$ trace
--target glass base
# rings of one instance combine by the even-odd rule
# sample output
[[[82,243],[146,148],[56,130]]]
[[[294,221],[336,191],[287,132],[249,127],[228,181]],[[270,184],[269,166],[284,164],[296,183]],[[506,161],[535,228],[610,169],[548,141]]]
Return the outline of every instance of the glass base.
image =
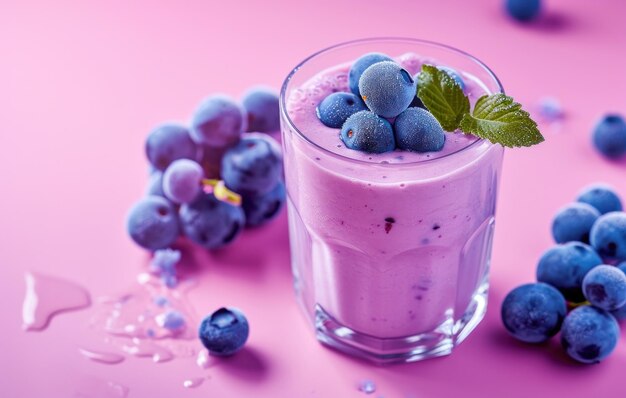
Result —
[[[379,338],[357,332],[343,325],[326,313],[322,307],[317,305],[315,311],[315,323],[317,339],[322,343],[341,352],[379,364],[411,362],[450,354],[456,345],[461,343],[480,322],[486,313],[488,284],[486,281],[480,286],[462,317],[455,322],[453,314],[450,314],[449,318],[431,332],[397,338]]]

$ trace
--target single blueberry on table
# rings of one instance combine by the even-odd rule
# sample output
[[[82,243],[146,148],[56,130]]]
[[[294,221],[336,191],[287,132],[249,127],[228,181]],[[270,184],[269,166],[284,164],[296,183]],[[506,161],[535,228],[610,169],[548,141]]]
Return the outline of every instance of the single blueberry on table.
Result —
[[[159,126],[150,132],[146,140],[145,147],[146,155],[152,167],[163,172],[173,161],[180,159],[190,159],[195,160],[198,156],[198,149],[196,145],[192,140],[188,129],[183,126],[175,124],[164,124]]]
[[[430,152],[439,151],[443,148],[446,138],[445,133],[442,127],[435,117],[425,109],[415,107],[409,108],[400,114],[394,121],[394,129],[396,144],[398,148],[405,150],[416,152]]]
[[[244,135],[241,141],[235,146],[226,152],[222,159],[221,172],[222,178],[228,188],[242,195],[261,195],[268,192],[275,187],[282,175],[282,155],[278,143],[268,135],[262,134],[249,133]]]
[[[197,162],[186,159],[180,159],[172,163],[165,171],[163,177],[163,191],[166,197],[175,203],[179,204],[192,202],[198,196],[202,190],[202,181],[204,174],[202,167]]]
[[[561,342],[568,355],[577,361],[584,363],[597,363],[604,359],[615,349],[619,336],[619,325],[613,316],[604,310],[591,306],[586,305],[574,309],[566,316],[561,329]]]
[[[229,97],[224,95],[214,95],[203,100],[193,115],[191,123],[191,137],[196,143],[212,147],[228,147],[236,144],[239,140],[242,132],[246,127],[246,123],[245,112],[239,104]]]
[[[582,290],[582,281],[586,274],[593,268],[603,263],[602,260],[594,250],[588,245],[578,242],[571,242],[560,245],[556,245],[545,252],[540,259],[537,268],[537,281],[547,283],[558,289],[563,295],[567,301],[578,303],[585,300]]]
[[[178,219],[176,211],[170,202],[163,197],[155,196],[149,196],[142,199],[133,206],[129,212],[127,219],[127,230],[130,236],[139,246],[152,251],[169,247],[178,237],[180,232]]]
[[[593,305],[607,311],[614,311],[626,304],[626,274],[616,267],[609,265],[601,265],[590,270],[583,280],[583,292],[587,300]]]
[[[563,320],[567,311],[566,301],[561,293],[553,287],[544,283],[533,283],[520,286],[511,291],[506,297],[502,305],[501,317],[505,327],[511,335],[519,340],[530,343],[540,343],[546,341],[559,332]]]
[[[247,114],[247,132],[274,132],[280,130],[279,98],[276,92],[268,87],[258,86],[252,88],[246,92],[242,100],[242,104]]]
[[[349,81],[349,87],[351,92],[356,95],[360,97],[359,86],[359,81],[363,73],[367,68],[376,63],[386,61],[394,61],[390,57],[384,54],[380,53],[369,53],[362,56],[356,60],[350,68],[348,77]]]
[[[342,140],[348,148],[365,152],[374,153],[381,153],[393,151],[396,145],[393,130],[391,125],[388,121],[369,111],[361,111],[354,114],[347,119],[342,128],[340,134]]]
[[[416,94],[416,84],[411,75],[399,65],[392,61],[384,61],[374,64],[365,70],[359,82],[360,95],[367,106],[372,112],[382,117],[389,118],[394,118],[407,109]]]
[[[599,254],[609,260],[626,261],[626,213],[622,212],[610,212],[601,216],[594,224],[590,233],[590,240],[591,244]]]
[[[347,118],[358,111],[367,110],[367,108],[361,99],[352,93],[338,92],[328,95],[319,105],[316,111],[321,122],[328,127],[335,128],[341,128]]]
[[[465,89],[465,83],[460,74],[455,70],[449,67],[443,66],[438,66],[437,68],[442,71],[446,72],[460,87],[464,92]]]
[[[571,241],[577,241],[585,243],[589,243],[589,237],[590,231],[594,223],[600,216],[600,214],[597,209],[585,203],[571,203],[560,209],[557,213],[552,224],[552,234],[556,243],[565,243]]]
[[[286,193],[284,183],[280,182],[272,190],[267,193],[260,195],[256,195],[244,196],[242,202],[242,207],[245,214],[246,225],[252,227],[261,225],[277,216],[282,208],[286,198]]]
[[[194,202],[182,205],[179,211],[180,222],[185,235],[194,242],[207,249],[216,249],[231,243],[240,233],[245,223],[245,216],[241,208],[219,200],[212,194],[203,193],[198,196]]]
[[[206,349],[212,354],[218,356],[228,356],[234,354],[242,348],[247,340],[249,335],[249,325],[247,320],[242,312],[234,308],[221,308],[202,320],[199,329],[199,338]]]
[[[616,159],[626,154],[626,122],[621,115],[613,114],[608,114],[598,121],[593,130],[592,135],[592,141],[597,150],[601,152],[605,156],[611,159]]]
[[[602,214],[614,211],[622,211],[623,209],[621,199],[614,189],[608,185],[604,184],[594,184],[583,189],[577,198],[578,203],[579,202],[588,204],[594,207]]]
[[[505,0],[505,7],[509,15],[519,21],[525,22],[536,18],[539,14],[541,7],[541,0]]]

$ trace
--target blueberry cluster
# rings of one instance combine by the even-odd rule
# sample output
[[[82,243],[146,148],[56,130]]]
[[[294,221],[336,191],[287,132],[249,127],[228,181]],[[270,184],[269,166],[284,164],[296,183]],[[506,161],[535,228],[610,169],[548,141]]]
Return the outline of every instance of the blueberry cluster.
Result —
[[[600,119],[596,124],[592,133],[592,141],[596,149],[605,156],[610,159],[619,159],[626,156],[626,122],[622,116],[617,114],[607,114]]]
[[[622,210],[621,199],[610,186],[597,184],[586,188],[579,195],[576,202],[567,205],[557,212],[552,224],[552,232],[557,245],[546,251],[539,260],[536,274],[538,282],[519,286],[507,295],[502,305],[501,314],[505,328],[517,339],[530,343],[540,343],[548,340],[560,331],[562,346],[570,357],[582,363],[596,363],[607,357],[615,349],[619,336],[618,320],[626,320],[626,214]],[[568,313],[567,308],[574,308]]]
[[[225,95],[214,95],[204,100],[194,113],[189,127],[176,124],[162,124],[149,133],[146,142],[146,154],[152,170],[146,196],[132,207],[127,218],[127,230],[132,239],[140,246],[153,252],[169,248],[181,236],[207,249],[217,249],[234,241],[244,227],[261,225],[277,215],[285,200],[285,191],[282,179],[282,155],[278,143],[268,134],[279,130],[278,96],[267,88],[257,87],[247,93],[240,104]],[[166,275],[172,272],[160,270]]]
[[[371,153],[383,153],[397,149],[418,152],[428,152],[439,151],[443,148],[446,136],[442,127],[435,117],[425,109],[417,94],[418,76],[412,76],[389,56],[379,53],[369,53],[356,60],[351,67],[348,75],[350,92],[334,92],[322,100],[317,109],[318,117],[323,124],[332,128],[340,128],[340,138],[348,148]],[[453,78],[462,89],[466,86],[459,74],[450,68],[439,67]]]

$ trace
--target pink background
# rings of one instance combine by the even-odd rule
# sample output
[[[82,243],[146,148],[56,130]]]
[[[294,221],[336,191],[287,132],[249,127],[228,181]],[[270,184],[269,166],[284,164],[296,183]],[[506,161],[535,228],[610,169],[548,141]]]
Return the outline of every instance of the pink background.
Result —
[[[601,158],[589,144],[590,128],[600,114],[610,110],[626,112],[626,3],[620,0],[548,0],[544,20],[524,27],[503,16],[500,0],[470,1],[325,1],[201,2],[109,1],[105,2],[0,0],[0,273],[1,293],[0,383],[3,397],[75,396],[86,382],[113,381],[129,387],[131,397],[361,397],[355,383],[369,377],[379,386],[375,397],[496,396],[521,397],[537,396],[612,397],[624,392],[626,361],[625,333],[613,356],[598,366],[579,366],[563,356],[556,340],[540,348],[518,344],[506,335],[498,318],[503,295],[516,285],[533,280],[536,260],[551,243],[549,227],[554,210],[572,199],[583,185],[600,180],[611,183],[626,197],[626,163],[611,163]],[[285,213],[267,228],[247,233],[233,246],[216,255],[201,254],[200,287],[190,293],[197,313],[204,314],[221,305],[234,305],[245,310],[253,327],[247,353],[203,372],[188,358],[157,365],[134,357],[119,365],[109,366],[87,361],[75,349],[87,316],[85,311],[59,315],[44,333],[25,333],[20,329],[25,270],[34,270],[65,277],[87,286],[94,296],[110,294],[131,283],[145,264],[145,255],[124,234],[124,218],[129,205],[142,195],[147,174],[142,145],[146,133],[158,122],[174,119],[185,121],[201,97],[217,91],[239,96],[251,84],[264,83],[278,87],[291,67],[316,50],[341,41],[370,36],[409,36],[447,43],[476,55],[494,70],[511,96],[531,106],[547,94],[560,99],[568,115],[560,126],[542,125],[547,142],[536,148],[506,152],[494,249],[490,304],[486,319],[452,356],[419,363],[382,368],[356,361],[319,346],[300,314],[292,294]],[[181,387],[185,378],[204,374],[211,375],[204,385],[191,391]]]

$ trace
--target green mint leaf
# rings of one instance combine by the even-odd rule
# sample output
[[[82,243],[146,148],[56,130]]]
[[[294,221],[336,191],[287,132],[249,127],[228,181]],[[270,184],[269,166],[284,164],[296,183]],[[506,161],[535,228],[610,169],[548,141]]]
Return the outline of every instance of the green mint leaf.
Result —
[[[427,108],[435,117],[446,131],[452,132],[457,129],[464,115],[470,112],[470,105],[469,100],[457,82],[445,72],[432,65],[424,64],[419,75],[418,89],[417,95]]]
[[[502,93],[483,96],[476,102],[473,113],[464,115],[460,123],[460,129],[465,133],[474,135],[502,145],[506,147],[527,147],[543,142],[544,138],[537,128],[537,123],[531,119],[529,113],[523,110],[521,105],[508,96]]]

